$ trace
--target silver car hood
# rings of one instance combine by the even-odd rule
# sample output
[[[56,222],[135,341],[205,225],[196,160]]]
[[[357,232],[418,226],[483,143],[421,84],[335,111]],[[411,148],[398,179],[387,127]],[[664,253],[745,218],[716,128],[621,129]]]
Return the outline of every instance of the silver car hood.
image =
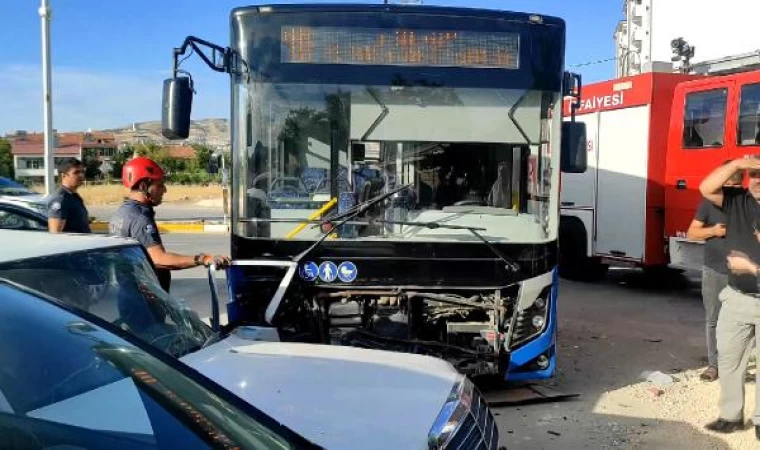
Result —
[[[369,350],[348,347],[276,342],[255,342],[233,335],[200,351],[181,357],[182,361],[311,441],[328,449],[362,450],[377,449],[426,449],[429,431],[452,389],[462,378],[450,364],[440,359],[410,354]]]

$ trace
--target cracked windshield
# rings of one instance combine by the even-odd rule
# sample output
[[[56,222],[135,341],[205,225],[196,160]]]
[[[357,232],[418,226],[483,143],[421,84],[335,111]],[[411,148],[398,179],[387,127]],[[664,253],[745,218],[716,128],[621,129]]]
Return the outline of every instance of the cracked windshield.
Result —
[[[200,348],[213,337],[213,331],[201,321],[196,313],[168,294],[160,285],[153,269],[140,247],[126,247],[107,250],[75,253],[28,259],[17,262],[0,264],[0,277],[22,284],[84,310],[133,334],[155,347],[177,358]]]

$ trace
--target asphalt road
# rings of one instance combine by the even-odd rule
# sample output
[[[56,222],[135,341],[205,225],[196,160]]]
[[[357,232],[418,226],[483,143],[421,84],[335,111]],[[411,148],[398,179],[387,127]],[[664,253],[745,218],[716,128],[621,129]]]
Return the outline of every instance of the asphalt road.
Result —
[[[515,407],[494,407],[503,445],[509,448],[532,449],[635,448],[690,448],[691,443],[710,446],[714,443],[698,429],[683,422],[653,420],[655,409],[626,409],[627,416],[611,412],[620,403],[627,408],[629,400],[610,405],[609,394],[636,384],[642,372],[648,370],[693,370],[704,364],[704,314],[700,296],[698,274],[670,275],[662,279],[652,279],[635,270],[613,270],[603,282],[588,284],[562,281],[560,289],[557,375],[549,382],[564,392],[580,394],[574,401]],[[204,317],[210,316],[209,288],[205,270],[199,268],[174,273],[172,293],[185,300]],[[190,254],[200,252],[228,254],[229,238],[225,235],[165,234],[165,243],[171,251]],[[223,312],[226,299],[224,276],[220,273],[217,282]],[[644,440],[642,446],[630,444],[630,432]]]
[[[175,296],[182,299],[202,317],[210,317],[211,313],[210,288],[208,281],[208,271],[204,268],[196,268],[180,271],[173,271],[172,276],[172,282],[171,293]],[[230,255],[229,235],[223,234],[200,234],[168,233],[161,236],[168,251],[192,255],[199,253]],[[226,289],[224,274],[220,273],[216,275],[217,291],[219,296],[221,313],[225,312],[225,304],[228,297]]]

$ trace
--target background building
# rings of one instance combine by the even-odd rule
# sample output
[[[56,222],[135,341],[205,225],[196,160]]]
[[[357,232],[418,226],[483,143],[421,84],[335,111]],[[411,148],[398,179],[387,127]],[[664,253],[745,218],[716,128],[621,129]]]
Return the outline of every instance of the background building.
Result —
[[[618,25],[614,34],[617,77],[649,72],[671,72],[682,70],[682,61],[673,61],[672,41],[681,38],[694,49],[694,55],[690,60],[690,72],[715,74],[736,72],[760,67],[760,42],[755,36],[756,23],[760,13],[760,0],[724,0],[717,2],[706,0],[623,0],[623,19]]]

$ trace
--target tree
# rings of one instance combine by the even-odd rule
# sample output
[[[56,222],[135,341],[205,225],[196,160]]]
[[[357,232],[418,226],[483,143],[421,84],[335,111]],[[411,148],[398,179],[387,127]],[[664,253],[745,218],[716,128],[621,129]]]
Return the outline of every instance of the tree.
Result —
[[[195,151],[197,166],[200,170],[207,171],[212,158],[213,150],[206,146],[197,144],[192,146]]]
[[[9,141],[4,139],[0,138],[0,176],[11,178],[14,178],[15,174],[13,156],[11,150],[11,145]]]
[[[111,161],[112,167],[111,174],[114,180],[120,180],[122,176],[122,172],[124,164],[131,158],[135,150],[132,146],[128,145],[117,151]]]

